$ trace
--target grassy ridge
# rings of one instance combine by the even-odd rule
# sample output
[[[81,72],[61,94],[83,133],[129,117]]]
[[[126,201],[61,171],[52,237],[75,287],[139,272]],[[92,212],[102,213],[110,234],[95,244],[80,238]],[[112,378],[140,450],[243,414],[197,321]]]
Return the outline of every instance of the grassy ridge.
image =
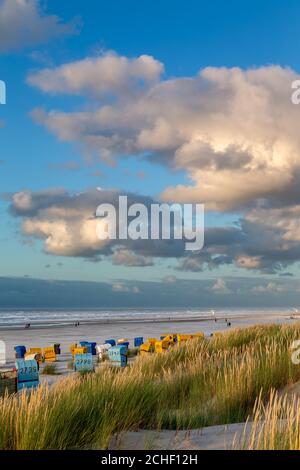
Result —
[[[300,450],[300,399],[294,396],[290,400],[287,395],[281,395],[280,397],[276,391],[272,391],[266,405],[259,396],[254,408],[253,422],[246,424],[242,444],[238,447],[250,450]],[[250,431],[247,435],[247,433],[250,427]]]
[[[290,350],[292,341],[300,338],[300,326],[277,326],[272,325],[235,330],[213,339],[198,339],[173,348],[167,353],[145,357],[138,357],[132,366],[120,371],[106,367],[95,374],[82,377],[76,376],[65,379],[50,389],[44,385],[29,395],[6,397],[0,400],[0,449],[59,449],[89,447],[95,446],[105,448],[113,434],[142,428],[153,429],[184,429],[219,424],[245,421],[252,412],[258,396],[264,401],[272,389],[277,389],[287,384],[297,382],[300,378],[300,367],[292,364]]]

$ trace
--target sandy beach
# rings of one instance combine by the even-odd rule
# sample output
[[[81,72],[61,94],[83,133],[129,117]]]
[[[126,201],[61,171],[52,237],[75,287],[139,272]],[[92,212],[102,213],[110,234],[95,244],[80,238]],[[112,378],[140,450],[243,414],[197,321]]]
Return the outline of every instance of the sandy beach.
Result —
[[[83,341],[94,341],[100,344],[111,338],[117,339],[126,338],[133,344],[134,337],[141,336],[145,338],[154,337],[169,333],[195,333],[201,331],[208,336],[217,331],[224,331],[231,328],[244,327],[257,324],[280,323],[287,323],[292,324],[300,319],[296,316],[293,320],[287,313],[275,312],[276,313],[258,314],[251,313],[243,315],[236,314],[229,316],[216,316],[216,321],[211,317],[190,318],[178,317],[163,319],[152,318],[138,320],[134,319],[125,319],[108,321],[82,322],[76,328],[75,324],[48,326],[44,325],[36,326],[32,325],[28,330],[23,327],[8,328],[0,327],[0,340],[4,341],[6,345],[7,366],[11,366],[14,362],[14,346],[19,345],[24,345],[28,348],[33,347],[46,347],[56,343],[61,343],[62,354],[59,359],[61,363],[70,360],[69,348],[71,344]],[[226,320],[231,323],[231,327],[227,326]]]

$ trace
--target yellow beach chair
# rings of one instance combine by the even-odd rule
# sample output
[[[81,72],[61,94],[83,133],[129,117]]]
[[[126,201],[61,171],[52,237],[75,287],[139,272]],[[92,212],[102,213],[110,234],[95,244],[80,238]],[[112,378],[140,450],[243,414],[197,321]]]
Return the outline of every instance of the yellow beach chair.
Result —
[[[56,357],[55,348],[53,347],[46,347],[48,348],[44,348],[43,353],[44,357],[44,361],[47,362],[56,362]]]
[[[169,334],[165,335],[161,335],[161,336],[163,339],[163,341],[168,341],[170,345],[171,344],[175,344],[176,343],[178,339],[177,336],[179,335],[175,334]]]
[[[88,348],[86,347],[76,347],[78,348],[74,348],[73,353],[72,352],[73,356],[74,356],[78,354],[86,354],[88,352]]]
[[[157,341],[155,344],[155,352],[158,353],[162,353],[168,350],[170,345],[169,341],[161,340],[163,341]]]
[[[25,354],[24,358],[25,360],[29,360],[33,358],[34,357],[40,365],[44,360],[42,348],[30,348]]]
[[[158,340],[155,338],[149,338],[147,341],[147,343],[152,344],[150,345],[155,346],[155,344]]]
[[[74,355],[74,351],[77,347],[77,343],[75,343],[70,346],[70,351],[72,355]]]
[[[154,345],[148,342],[143,344],[142,344],[139,349],[140,356],[141,355],[146,355],[154,352]]]
[[[193,335],[189,334],[179,334],[177,338],[178,338],[178,343],[180,343],[188,341],[193,339]]]

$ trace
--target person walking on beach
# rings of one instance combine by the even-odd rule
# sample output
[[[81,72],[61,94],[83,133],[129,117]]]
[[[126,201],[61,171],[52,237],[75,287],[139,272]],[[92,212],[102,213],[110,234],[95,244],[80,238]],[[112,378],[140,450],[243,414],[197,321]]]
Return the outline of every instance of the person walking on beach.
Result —
[[[211,313],[214,319],[215,324],[217,321],[217,319],[215,315],[215,311],[213,310],[211,310]]]

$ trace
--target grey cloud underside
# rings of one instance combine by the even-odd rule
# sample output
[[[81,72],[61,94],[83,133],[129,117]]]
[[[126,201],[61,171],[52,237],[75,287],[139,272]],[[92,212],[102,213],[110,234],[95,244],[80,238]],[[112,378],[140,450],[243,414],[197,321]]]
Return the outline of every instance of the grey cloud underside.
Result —
[[[65,23],[58,17],[54,15],[48,14],[43,11],[41,0],[0,0],[0,53],[8,52],[31,46],[34,46],[45,43],[54,38],[74,34],[78,31],[79,25],[78,20],[73,20],[69,23]]]
[[[300,245],[298,240],[283,241],[284,237],[285,231],[275,226],[268,227],[263,223],[258,223],[250,222],[244,219],[240,219],[238,227],[229,230],[219,229],[212,229],[207,231],[206,241],[206,245],[204,250],[200,252],[186,257],[179,261],[178,270],[195,272],[214,269],[224,265],[234,265],[238,267],[250,270],[256,270],[266,274],[272,274],[279,272],[296,263],[300,260]],[[213,242],[218,237],[217,243]]]
[[[37,192],[25,191],[4,196],[10,201],[10,213],[21,221],[21,230],[24,237],[31,239],[41,239],[44,243],[44,249],[50,254],[63,256],[80,257],[95,261],[107,258],[115,265],[123,265],[131,267],[144,267],[151,266],[160,258],[177,259],[177,270],[195,272],[207,269],[212,270],[222,266],[231,265],[248,270],[255,270],[267,273],[281,272],[291,265],[300,260],[300,222],[300,207],[273,209],[253,209],[240,218],[234,226],[222,227],[206,227],[205,232],[205,246],[201,251],[189,253],[185,249],[185,240],[116,240],[100,241],[97,237],[95,224],[100,220],[94,216],[99,204],[110,203],[118,207],[120,192],[116,190],[97,190],[92,189],[79,193],[70,193],[62,188]],[[128,205],[135,203],[142,203],[149,208],[151,203],[157,203],[152,198],[128,193]]]
[[[10,195],[4,197],[12,202],[9,209],[11,214],[22,221],[21,229],[24,236],[42,239],[45,243],[45,250],[50,254],[65,256],[74,256],[99,260],[101,256],[110,256],[114,265],[141,266],[153,266],[153,257],[175,257],[184,255],[185,247],[185,240],[121,240],[102,241],[97,238],[96,225],[101,219],[95,216],[97,208],[102,203],[111,204],[118,209],[120,193],[115,190],[101,190],[93,189],[72,195],[63,189],[53,189],[34,193],[30,191],[24,191]],[[133,194],[127,192],[128,206],[137,203],[141,203],[150,210],[150,204],[156,202],[152,198]],[[118,211],[116,209],[116,221],[118,230]]]

